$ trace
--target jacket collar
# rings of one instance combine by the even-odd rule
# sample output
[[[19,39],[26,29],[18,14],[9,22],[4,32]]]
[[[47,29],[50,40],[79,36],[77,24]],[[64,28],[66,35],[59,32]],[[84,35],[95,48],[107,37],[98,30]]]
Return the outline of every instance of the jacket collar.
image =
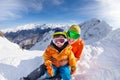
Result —
[[[52,40],[50,44],[50,45],[54,47],[54,48],[60,52],[68,45],[68,42],[65,42],[63,46],[60,48],[56,46],[53,42]]]

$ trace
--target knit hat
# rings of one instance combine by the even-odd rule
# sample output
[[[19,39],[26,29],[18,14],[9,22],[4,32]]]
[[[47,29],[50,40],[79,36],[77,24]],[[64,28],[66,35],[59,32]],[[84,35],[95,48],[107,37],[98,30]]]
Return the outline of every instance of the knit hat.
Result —
[[[79,26],[74,24],[75,25],[70,26],[70,27],[68,31],[74,31],[78,33],[79,34],[81,34],[81,30]]]
[[[62,35],[66,38],[67,38],[67,34],[66,33],[63,29],[59,28],[56,28],[53,34],[53,38],[55,35]]]

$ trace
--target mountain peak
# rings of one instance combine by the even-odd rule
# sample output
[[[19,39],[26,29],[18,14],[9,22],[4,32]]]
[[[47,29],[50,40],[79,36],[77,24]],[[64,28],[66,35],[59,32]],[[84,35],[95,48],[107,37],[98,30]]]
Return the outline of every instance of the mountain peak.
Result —
[[[81,29],[82,33],[81,31],[81,36],[85,41],[86,43],[90,43],[95,42],[102,39],[107,36],[112,29],[106,22],[95,18],[93,19],[92,19],[83,23],[80,24]]]

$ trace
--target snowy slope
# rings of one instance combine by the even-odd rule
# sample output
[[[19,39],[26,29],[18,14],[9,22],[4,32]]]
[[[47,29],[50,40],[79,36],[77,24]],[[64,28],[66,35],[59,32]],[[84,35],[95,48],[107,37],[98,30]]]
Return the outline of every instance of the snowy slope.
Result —
[[[12,43],[5,38],[1,37],[0,38],[0,80],[19,80],[19,78],[26,75],[32,71],[30,70],[34,70],[37,67],[43,62],[42,55],[43,52],[39,51],[29,51],[20,49],[20,47],[16,44]]]
[[[115,43],[119,43],[120,45],[120,43],[115,41],[115,42],[108,39],[104,39],[106,40],[103,40],[94,44],[90,45],[86,45],[85,48],[82,58],[80,62],[78,62],[78,67],[79,67],[77,72],[74,76],[74,80],[119,80],[120,78],[120,56],[117,55],[120,55],[120,46],[117,46],[119,45]]]
[[[112,31],[103,39],[98,42],[95,43],[90,45],[86,45],[83,53],[82,58],[80,62],[78,62],[78,71],[74,76],[74,80],[119,80],[120,78],[120,55],[119,57],[120,53],[120,29],[119,29]]]
[[[108,35],[106,38],[107,38],[112,42],[113,42],[119,46],[120,48],[120,28],[118,29],[117,29],[113,31],[109,34]]]

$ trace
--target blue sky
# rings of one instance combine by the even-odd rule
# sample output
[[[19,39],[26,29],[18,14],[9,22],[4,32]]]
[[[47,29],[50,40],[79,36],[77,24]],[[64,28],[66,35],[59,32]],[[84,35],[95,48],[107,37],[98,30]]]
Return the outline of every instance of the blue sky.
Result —
[[[54,24],[58,23],[63,24],[71,24],[76,23],[78,24],[87,20],[89,20],[92,18],[96,18],[104,20],[110,25],[114,27],[115,28],[120,28],[119,25],[120,27],[120,0],[0,0],[0,29],[3,29],[15,27],[27,24],[45,24],[43,23],[51,24],[49,23]]]

